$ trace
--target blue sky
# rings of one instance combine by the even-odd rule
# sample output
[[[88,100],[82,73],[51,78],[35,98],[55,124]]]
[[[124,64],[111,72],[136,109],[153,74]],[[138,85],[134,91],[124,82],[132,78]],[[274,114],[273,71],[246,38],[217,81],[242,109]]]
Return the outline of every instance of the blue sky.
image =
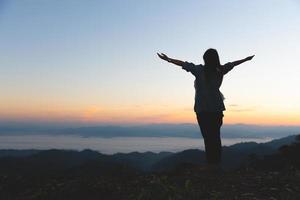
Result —
[[[193,77],[179,68],[159,60],[155,54],[158,50],[173,57],[202,64],[202,54],[208,48],[212,47],[218,49],[222,64],[254,54],[255,59],[238,67],[225,77],[221,90],[226,97],[227,123],[300,124],[300,95],[296,87],[299,83],[300,69],[300,62],[297,58],[300,51],[300,2],[295,0],[237,1],[156,1],[136,0],[88,1],[54,0],[2,1],[0,5],[0,63],[1,67],[0,80],[1,99],[0,108],[1,120],[35,120],[70,121],[86,123],[195,122],[193,110]]]

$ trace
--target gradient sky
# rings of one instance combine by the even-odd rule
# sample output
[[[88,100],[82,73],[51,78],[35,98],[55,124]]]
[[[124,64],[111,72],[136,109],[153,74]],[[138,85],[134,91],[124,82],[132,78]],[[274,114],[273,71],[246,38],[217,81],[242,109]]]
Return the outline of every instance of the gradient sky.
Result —
[[[225,96],[227,109],[224,120],[226,124],[235,123],[289,125],[300,125],[300,63],[299,59],[300,47],[300,0],[255,0],[249,1],[231,0],[227,1],[171,0],[111,0],[107,1],[47,0],[8,1],[0,0],[0,121],[70,123],[87,124],[112,123],[116,124],[155,123],[196,123],[193,108],[194,99],[193,76],[181,69],[157,58],[156,52],[163,52],[172,57],[197,63],[202,63],[202,55],[207,48],[213,47],[219,51],[221,63],[243,58],[253,54],[257,55],[252,61],[239,66],[226,75],[221,90]]]

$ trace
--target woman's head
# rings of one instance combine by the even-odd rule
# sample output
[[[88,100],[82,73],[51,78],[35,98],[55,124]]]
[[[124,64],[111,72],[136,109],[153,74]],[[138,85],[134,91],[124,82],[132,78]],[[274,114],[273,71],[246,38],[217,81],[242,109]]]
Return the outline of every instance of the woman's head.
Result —
[[[215,68],[220,66],[220,62],[218,53],[216,49],[215,49],[209,48],[211,49],[206,50],[203,56],[204,61],[205,65],[211,67]]]
[[[207,79],[208,80],[209,80],[213,77],[217,75],[217,68],[220,67],[220,62],[218,53],[216,49],[215,49],[209,48],[211,49],[206,50],[203,56],[205,67],[205,72]]]

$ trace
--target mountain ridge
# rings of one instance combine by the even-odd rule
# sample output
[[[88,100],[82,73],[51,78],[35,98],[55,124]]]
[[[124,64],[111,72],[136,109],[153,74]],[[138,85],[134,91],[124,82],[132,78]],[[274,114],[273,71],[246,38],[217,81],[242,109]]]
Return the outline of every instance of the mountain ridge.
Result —
[[[97,160],[109,163],[116,163],[132,167],[137,170],[146,171],[163,171],[172,169],[181,163],[201,164],[205,164],[205,155],[204,151],[197,149],[188,149],[177,153],[167,152],[154,153],[149,151],[145,152],[117,153],[110,155],[87,149],[82,151],[68,150],[51,149],[49,150],[0,150],[0,163],[3,163],[5,158],[10,158],[10,160],[21,158],[24,159],[21,162],[27,163],[31,161],[37,166],[39,165],[38,161],[41,161],[56,164],[60,166],[77,166],[91,160]],[[249,142],[236,144],[229,146],[223,146],[223,167],[230,169],[235,168],[247,161],[250,154],[255,154],[260,157],[276,152],[280,146],[286,145],[295,141],[296,135],[290,136],[264,143]]]

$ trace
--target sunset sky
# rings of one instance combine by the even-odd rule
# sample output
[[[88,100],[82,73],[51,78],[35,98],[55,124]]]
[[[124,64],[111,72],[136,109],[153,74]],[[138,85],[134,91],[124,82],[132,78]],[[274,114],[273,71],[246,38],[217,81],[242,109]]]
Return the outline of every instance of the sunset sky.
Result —
[[[89,124],[133,124],[156,123],[196,123],[193,109],[194,99],[193,76],[180,68],[163,61],[157,57],[156,52],[163,52],[172,57],[196,63],[203,63],[202,56],[206,48],[216,48],[220,55],[221,63],[237,60],[253,54],[257,55],[253,60],[237,67],[225,76],[221,90],[225,97],[226,110],[224,121],[227,124],[241,123],[271,125],[300,125],[300,0],[257,0],[247,1],[231,0],[227,1],[171,0],[100,0],[96,1],[58,0],[44,0],[10,1],[0,0],[0,121]]]

